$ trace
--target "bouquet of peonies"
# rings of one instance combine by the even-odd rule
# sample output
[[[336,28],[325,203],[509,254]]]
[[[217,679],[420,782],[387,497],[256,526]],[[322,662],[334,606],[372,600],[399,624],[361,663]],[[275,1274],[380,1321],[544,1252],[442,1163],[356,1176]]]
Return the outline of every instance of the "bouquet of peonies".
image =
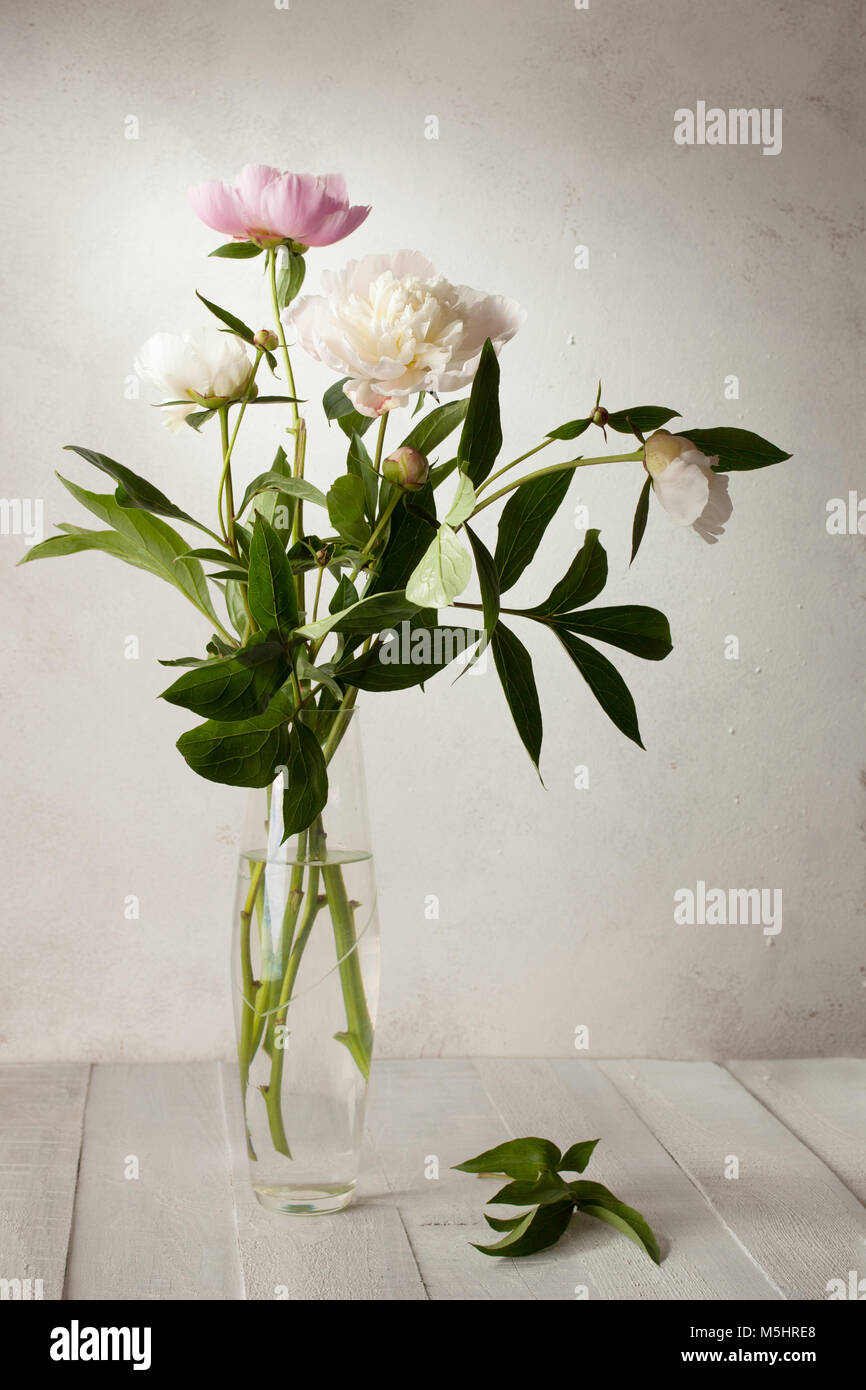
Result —
[[[302,296],[308,250],[340,242],[367,218],[370,208],[350,205],[344,181],[247,165],[234,184],[206,183],[191,191],[192,208],[207,225],[231,239],[210,254],[240,261],[264,258],[274,324],[254,330],[235,313],[197,296],[213,320],[179,337],[159,332],[141,347],[135,366],[170,430],[214,428],[220,451],[215,516],[200,521],[127,466],[87,447],[69,446],[113,482],[115,490],[99,494],[63,478],[64,487],[101,523],[102,530],[70,525],[26,553],[27,560],[98,550],[159,576],[199,609],[210,631],[203,652],[163,663],[184,669],[162,696],[201,720],[177,741],[192,771],[212,781],[268,790],[268,808],[279,801],[279,834],[258,866],[240,915],[245,931],[259,913],[259,961],[242,939],[241,1075],[247,1085],[253,1061],[264,1053],[272,1070],[260,1086],[276,1151],[292,1157],[282,1120],[280,1036],[314,915],[325,906],[332,916],[348,1026],[337,1034],[358,1073],[367,1078],[373,1026],[358,971],[353,969],[355,899],[346,891],[341,865],[328,857],[323,820],[329,801],[329,770],[359,691],[384,692],[420,685],[462,655],[466,669],[488,647],[518,734],[537,768],[542,745],[542,719],[531,659],[510,620],[540,625],[554,635],[602,708],[626,737],[643,746],[633,698],[602,645],[658,661],[672,650],[668,621],[656,607],[593,604],[607,584],[607,556],[593,529],[551,592],[525,608],[505,608],[502,601],[529,565],[578,468],[632,462],[643,475],[633,524],[632,561],[640,548],[653,495],[673,520],[715,543],[730,517],[729,473],[769,466],[790,456],[741,428],[666,430],[678,411],[647,405],[608,411],[599,389],[587,413],[554,428],[518,456],[500,464],[499,353],[520,327],[524,313],[511,299],[449,283],[416,251],[370,256],[322,274],[323,294]],[[321,406],[342,433],[346,465],[334,476],[333,460],[322,461],[315,474],[334,477],[326,492],[307,477],[306,432],[290,349],[294,342],[335,373]],[[269,466],[238,489],[232,467],[238,436],[248,410],[270,406],[287,415],[286,436]],[[279,927],[271,933],[267,873],[286,841],[294,845]],[[600,456],[559,457],[593,429],[620,436],[634,447]],[[486,508],[503,503],[493,550],[477,534],[476,520]],[[519,466],[543,451],[554,460],[520,474]],[[467,614],[466,622],[439,622],[442,608]],[[204,533],[205,545],[194,545],[175,526]],[[477,597],[462,600],[475,575]]]

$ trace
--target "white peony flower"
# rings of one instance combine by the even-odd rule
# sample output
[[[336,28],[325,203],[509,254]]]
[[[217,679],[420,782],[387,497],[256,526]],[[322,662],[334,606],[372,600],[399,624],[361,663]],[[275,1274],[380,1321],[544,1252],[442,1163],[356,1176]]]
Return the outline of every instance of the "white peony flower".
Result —
[[[325,295],[301,297],[284,315],[308,353],[348,379],[343,389],[359,412],[370,417],[408,403],[410,396],[421,391],[447,392],[460,390],[472,381],[485,339],[490,338],[497,352],[515,333],[526,315],[515,302],[502,296],[482,294],[465,286],[454,286],[438,275],[430,262],[417,252],[405,250],[391,255],[375,255],[349,262],[341,272],[324,272],[322,278]]]
[[[133,365],[137,375],[151,389],[158,401],[173,401],[189,397],[190,405],[167,406],[162,412],[166,426],[175,431],[181,428],[187,415],[222,400],[242,395],[249,379],[252,363],[243,343],[231,333],[224,333],[206,324],[199,329],[181,334],[156,333],[141,347]]]
[[[644,451],[644,462],[652,481],[653,490],[664,508],[677,524],[692,527],[707,543],[716,543],[732,513],[732,503],[728,494],[728,478],[726,474],[714,472],[712,466],[719,461],[717,456],[709,457],[700,452],[690,440],[661,429],[647,439]]]

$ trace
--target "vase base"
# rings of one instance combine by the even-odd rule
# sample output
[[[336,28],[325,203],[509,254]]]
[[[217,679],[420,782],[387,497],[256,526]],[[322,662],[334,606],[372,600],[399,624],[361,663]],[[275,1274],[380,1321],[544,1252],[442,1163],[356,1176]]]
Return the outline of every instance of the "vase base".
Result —
[[[296,1216],[311,1216],[332,1214],[348,1206],[353,1196],[354,1184],[347,1188],[338,1187],[254,1186],[254,1192],[259,1203],[269,1211]]]

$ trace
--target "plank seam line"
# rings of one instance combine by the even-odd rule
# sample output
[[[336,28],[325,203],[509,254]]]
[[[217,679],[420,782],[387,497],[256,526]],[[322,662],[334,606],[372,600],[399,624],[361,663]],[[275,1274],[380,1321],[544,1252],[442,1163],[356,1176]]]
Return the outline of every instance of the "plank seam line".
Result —
[[[412,1258],[427,1301],[432,1301],[412,1240],[401,1210],[399,1204],[395,1202],[393,1208],[396,1213],[405,1237]]]
[[[78,1203],[78,1190],[83,1152],[84,1137],[94,1064],[88,1063],[81,1114],[81,1122],[79,1128],[78,1153],[75,1168],[72,1209],[67,1239],[60,1299],[66,1301],[69,1269],[72,1247],[75,1238],[76,1214]]]
[[[709,1209],[718,1222],[780,1298],[787,1301],[784,1291],[773,1279],[726,1221],[699,1180],[677,1157],[668,1147],[660,1136],[639,1112],[616,1082],[616,1078],[608,1073],[603,1062],[599,1069],[611,1083],[618,1094],[637,1119],[646,1129],[701,1196]]]
[[[743,1089],[805,1149],[815,1157],[857,1201],[863,1204],[860,1196],[845,1180],[824,1156],[819,1153],[798,1133],[759,1095],[752,1088],[748,1083],[731,1071],[728,1061],[720,1063],[736,1083]],[[732,1061],[753,1059],[729,1059]]]

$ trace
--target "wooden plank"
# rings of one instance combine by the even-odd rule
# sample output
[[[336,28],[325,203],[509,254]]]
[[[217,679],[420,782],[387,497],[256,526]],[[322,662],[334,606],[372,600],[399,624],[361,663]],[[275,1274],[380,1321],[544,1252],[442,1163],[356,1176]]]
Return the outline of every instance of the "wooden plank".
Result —
[[[862,1201],[866,1202],[866,1058],[821,1058],[819,1059],[726,1062],[727,1069],[834,1172]]]
[[[538,1299],[641,1299],[662,1300],[773,1299],[779,1296],[756,1266],[731,1237],[686,1176],[597,1065],[587,1060],[529,1061],[483,1059],[476,1062],[482,1078],[503,1119],[503,1130],[516,1136],[535,1134],[552,1139],[563,1148],[579,1140],[601,1137],[586,1176],[607,1184],[620,1199],[641,1211],[656,1232],[662,1250],[663,1264],[657,1268],[638,1247],[606,1226],[587,1217],[574,1217],[572,1229],[555,1247],[519,1264],[522,1276]]]
[[[85,1063],[9,1064],[0,1068],[0,1278],[32,1281],[29,1288],[23,1283],[21,1293],[54,1301],[62,1297],[80,1149],[89,1067]]]
[[[828,1283],[862,1267],[866,1214],[858,1201],[821,1160],[740,1085],[734,1076],[715,1064],[639,1060],[602,1063],[602,1067],[712,1205],[723,1222],[785,1298],[826,1300]],[[732,1157],[737,1160],[739,1176],[726,1178],[726,1170],[733,1173]]]
[[[489,1258],[473,1249],[469,1242],[496,1239],[482,1218],[482,1207],[491,1184],[471,1175],[453,1172],[451,1166],[503,1141],[502,1121],[485,1090],[474,1062],[464,1059],[416,1059],[375,1063],[367,1120],[369,1132],[409,1238],[430,1298],[449,1300],[526,1300],[534,1298],[521,1274],[519,1262]]]
[[[95,1066],[88,1097],[65,1296],[69,1299],[174,1300],[236,1299],[242,1296],[231,1197],[229,1154],[217,1063],[177,1063],[173,1064]]]
[[[246,1298],[252,1300],[424,1300],[427,1296],[400,1215],[391,1200],[383,1200],[388,1190],[373,1148],[365,1150],[362,1182],[350,1207],[332,1216],[294,1217],[268,1212],[258,1204],[251,1188],[237,1075],[234,1064],[223,1064],[222,1077],[232,1155],[232,1168],[238,1244]]]

